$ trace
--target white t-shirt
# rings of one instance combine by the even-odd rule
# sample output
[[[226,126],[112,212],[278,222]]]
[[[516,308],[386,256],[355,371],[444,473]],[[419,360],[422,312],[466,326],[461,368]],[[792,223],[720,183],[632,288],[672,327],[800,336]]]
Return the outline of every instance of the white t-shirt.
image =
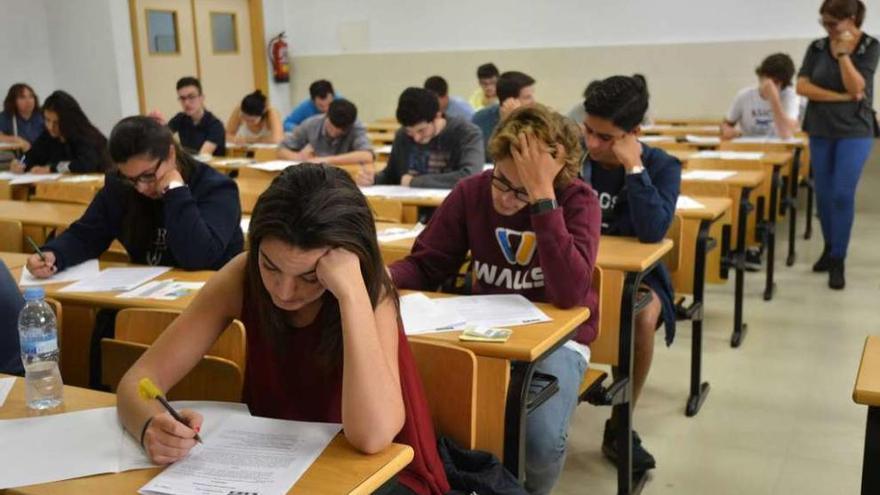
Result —
[[[744,136],[776,136],[777,132],[772,108],[769,101],[761,97],[758,87],[750,87],[740,91],[735,98],[726,118],[727,123],[738,123]],[[799,102],[793,87],[790,86],[780,92],[780,97],[783,111],[789,118],[797,120],[799,116]]]

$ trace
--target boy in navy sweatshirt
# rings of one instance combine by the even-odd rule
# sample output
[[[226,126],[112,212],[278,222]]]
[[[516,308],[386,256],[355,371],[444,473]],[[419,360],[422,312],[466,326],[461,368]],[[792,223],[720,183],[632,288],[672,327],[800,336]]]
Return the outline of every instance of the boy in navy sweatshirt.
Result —
[[[614,76],[592,85],[586,94],[584,127],[588,153],[583,166],[583,176],[590,182],[599,198],[599,204],[602,210],[602,235],[635,236],[642,242],[651,243],[662,241],[673,219],[680,187],[681,165],[679,161],[662,150],[648,147],[637,140],[640,125],[648,107],[648,92],[643,83],[634,77]],[[645,383],[653,355],[654,332],[661,322],[665,324],[667,345],[672,342],[675,329],[675,316],[671,281],[666,267],[660,263],[643,281],[643,286],[651,291],[652,299],[649,305],[636,315],[633,369],[633,407]],[[633,430],[633,470],[642,472],[655,467],[656,461],[642,446],[639,436]],[[602,450],[612,461],[617,462],[618,456],[614,432],[618,421],[614,414],[606,424]]]
[[[475,279],[472,292],[476,294],[520,294],[534,301],[550,302],[559,307],[585,306],[591,309],[591,319],[581,325],[575,338],[545,358],[537,367],[538,371],[557,376],[560,391],[528,416],[526,435],[526,488],[533,494],[543,494],[551,491],[563,467],[568,424],[577,400],[578,388],[589,361],[589,344],[595,339],[598,296],[591,283],[599,243],[600,212],[595,195],[588,185],[578,178],[581,151],[578,129],[564,117],[541,105],[516,109],[501,124],[490,145],[496,168],[460,181],[436,212],[416,241],[409,257],[390,265],[391,276],[398,287],[406,289],[433,290],[459,270],[468,252],[472,254]]]

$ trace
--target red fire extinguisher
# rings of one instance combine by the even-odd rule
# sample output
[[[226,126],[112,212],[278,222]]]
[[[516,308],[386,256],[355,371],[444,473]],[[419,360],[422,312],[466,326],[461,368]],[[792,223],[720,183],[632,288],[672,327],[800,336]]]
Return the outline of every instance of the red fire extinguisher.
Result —
[[[290,69],[288,55],[288,46],[284,38],[286,33],[282,32],[270,40],[268,47],[268,54],[273,70],[273,77],[276,82],[289,82]]]

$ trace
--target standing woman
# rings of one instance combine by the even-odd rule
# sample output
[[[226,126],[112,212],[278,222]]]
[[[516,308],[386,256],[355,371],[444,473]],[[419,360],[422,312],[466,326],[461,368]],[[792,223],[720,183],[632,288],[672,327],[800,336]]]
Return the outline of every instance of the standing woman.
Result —
[[[38,98],[29,84],[17,83],[10,87],[3,104],[3,110],[0,114],[0,143],[17,143],[21,151],[26,153],[44,130],[44,119],[40,110]]]
[[[109,159],[106,153],[107,139],[90,121],[74,98],[64,91],[56,90],[45,100],[43,107],[43,114],[45,122],[45,129],[39,136],[20,162],[14,160],[10,168],[14,172],[48,173],[52,172],[71,173],[93,173],[105,171],[109,165]]]
[[[279,113],[272,107],[267,105],[267,98],[259,89],[244,97],[239,107],[235,108],[230,115],[226,127],[226,139],[228,143],[242,144],[261,143],[279,144],[283,138],[283,130]]]
[[[842,290],[845,285],[844,264],[854,217],[855,192],[861,172],[871,150],[875,133],[875,117],[872,107],[874,75],[880,53],[878,40],[861,31],[866,9],[861,0],[825,0],[820,8],[820,22],[829,36],[810,43],[798,76],[797,93],[809,99],[803,127],[810,135],[811,166],[814,172],[817,203],[825,245],[821,258],[812,266],[815,272],[829,272],[829,287]]]

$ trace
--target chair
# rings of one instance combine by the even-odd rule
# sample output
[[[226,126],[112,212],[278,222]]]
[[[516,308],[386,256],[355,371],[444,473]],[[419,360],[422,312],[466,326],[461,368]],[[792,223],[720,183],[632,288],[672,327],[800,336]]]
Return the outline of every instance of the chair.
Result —
[[[263,147],[254,149],[253,154],[253,159],[259,162],[271,161],[277,159],[277,148],[261,148]]]
[[[474,449],[476,442],[476,399],[477,377],[476,358],[473,352],[467,349],[446,343],[411,340],[409,344],[412,351],[427,398],[429,408],[436,432],[450,438],[463,448]]]
[[[9,252],[14,252],[18,253],[23,252],[23,227],[21,221],[4,220],[0,220],[0,251]]]
[[[617,361],[617,350],[619,338],[619,324],[615,327],[610,327],[612,321],[619,322],[619,297],[617,303],[616,319],[605,311],[614,312],[614,308],[606,308],[606,303],[611,302],[610,299],[605,299],[603,295],[608,288],[604,284],[604,272],[600,267],[595,266],[592,279],[592,283],[599,296],[598,305],[600,309],[596,326],[598,330],[598,335],[591,345],[591,362],[586,371],[580,385],[578,394],[579,402],[586,401],[589,396],[598,392],[602,389],[604,380],[608,376],[607,372],[592,366],[596,364],[616,365]]]
[[[373,213],[375,222],[403,223],[403,218],[404,208],[401,201],[380,197],[370,196],[366,199]]]
[[[171,400],[195,400],[240,401],[245,368],[246,350],[245,330],[243,324],[236,319],[224,330],[200,362],[176,385],[167,394]],[[180,313],[174,311],[153,309],[128,308],[119,312],[116,319],[116,338],[102,340],[102,381],[114,391],[124,374]]]

